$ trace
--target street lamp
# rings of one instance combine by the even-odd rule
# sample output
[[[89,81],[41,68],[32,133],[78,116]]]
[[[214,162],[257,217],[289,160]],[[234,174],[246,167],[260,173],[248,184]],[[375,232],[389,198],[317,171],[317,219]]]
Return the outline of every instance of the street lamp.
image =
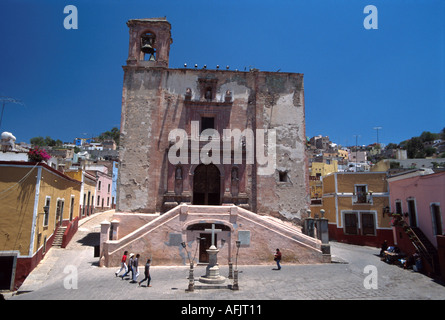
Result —
[[[182,246],[185,250],[187,254],[190,265],[191,264],[190,257],[189,253],[188,252],[186,247],[186,243],[184,242],[181,243]]]
[[[186,251],[189,261],[190,266],[189,273],[189,282],[188,289],[185,291],[193,292],[194,290],[194,277],[193,273],[194,271],[193,267],[193,263],[190,259],[190,256],[188,252],[186,247],[186,243],[184,242],[181,243],[182,246]]]
[[[236,243],[237,250],[235,267],[237,270],[237,261],[239,250],[241,243],[241,241],[237,240]]]
[[[239,290],[238,279],[238,275],[237,262],[239,250],[241,243],[241,241],[237,240],[236,243],[237,250],[235,262],[234,278],[233,287],[232,285],[232,290]]]

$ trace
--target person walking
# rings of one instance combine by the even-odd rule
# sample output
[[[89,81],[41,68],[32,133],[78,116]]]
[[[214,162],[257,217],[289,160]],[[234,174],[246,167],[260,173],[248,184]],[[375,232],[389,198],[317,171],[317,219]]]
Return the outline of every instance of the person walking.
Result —
[[[133,271],[134,254],[132,253],[131,252],[129,260],[128,267],[127,271],[121,276],[123,281],[124,277],[131,271],[132,273]]]
[[[128,270],[128,268],[126,263],[127,259],[128,251],[124,251],[124,253],[121,260],[121,267],[116,273],[115,271],[115,276],[118,277],[119,273],[124,270],[125,270],[125,274]]]
[[[132,279],[131,283],[135,283],[137,282],[137,278],[139,275],[138,266],[138,262],[140,255],[141,254],[136,254],[136,256],[134,260],[133,259],[132,275]]]
[[[281,268],[280,263],[282,256],[280,251],[277,247],[276,252],[274,256],[274,261],[276,261],[277,265],[277,269],[274,270],[280,270]]]
[[[139,287],[143,281],[147,280],[147,287],[151,287],[150,284],[151,279],[150,272],[150,264],[151,260],[149,259],[147,259],[147,261],[145,265],[145,269],[144,274],[145,275],[144,279],[139,282]]]

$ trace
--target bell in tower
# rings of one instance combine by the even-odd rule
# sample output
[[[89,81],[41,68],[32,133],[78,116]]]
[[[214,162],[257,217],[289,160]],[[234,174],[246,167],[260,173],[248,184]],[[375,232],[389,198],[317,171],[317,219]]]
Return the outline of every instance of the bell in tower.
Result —
[[[145,57],[149,56],[149,59],[145,59],[143,60],[155,61],[155,50],[154,46],[155,40],[155,35],[150,33],[148,33],[141,36],[141,51],[144,53]]]
[[[127,65],[138,65],[148,67],[168,67],[170,45],[173,41],[171,37],[171,26],[164,16],[163,18],[132,19],[127,22],[127,24],[130,30],[130,38],[129,55],[127,61]]]

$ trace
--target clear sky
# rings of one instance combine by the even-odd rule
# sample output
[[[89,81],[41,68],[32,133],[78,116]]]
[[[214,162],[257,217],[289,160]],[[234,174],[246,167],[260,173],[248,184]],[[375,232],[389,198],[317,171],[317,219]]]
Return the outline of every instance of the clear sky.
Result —
[[[321,134],[342,145],[355,145],[357,135],[358,144],[376,143],[378,126],[379,143],[398,143],[427,131],[438,132],[445,127],[445,1],[437,0],[331,0],[291,0],[287,1],[231,0],[174,1],[98,0],[1,0],[0,5],[0,95],[22,100],[24,105],[6,104],[0,131],[11,131],[20,143],[38,135],[71,142],[76,137],[90,137],[120,125],[121,98],[123,81],[123,70],[128,54],[129,33],[126,23],[129,19],[166,16],[172,27],[173,43],[170,50],[170,68],[182,68],[184,64],[213,67],[229,65],[231,69],[257,68],[262,70],[304,73],[306,124],[306,135],[310,137]],[[63,12],[65,5],[75,5],[78,11],[78,29],[65,30],[63,23],[66,16]],[[377,7],[378,29],[365,29],[363,21],[370,14],[362,12],[368,4]]]

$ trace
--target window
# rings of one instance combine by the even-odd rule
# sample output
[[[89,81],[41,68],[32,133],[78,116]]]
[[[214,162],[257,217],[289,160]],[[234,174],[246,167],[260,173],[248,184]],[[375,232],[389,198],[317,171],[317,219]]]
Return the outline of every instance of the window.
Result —
[[[411,227],[417,227],[416,207],[415,199],[407,199],[408,212],[409,218],[409,223]]]
[[[433,231],[434,235],[442,235],[442,223],[441,218],[440,205],[436,203],[432,203],[434,204],[431,204],[431,210],[433,227]]]
[[[64,200],[62,199],[58,199],[57,202],[56,210],[56,214],[55,223],[61,223],[63,219],[64,204]]]
[[[347,235],[351,235],[376,236],[376,213],[373,211],[351,211],[347,212],[343,212],[344,222],[344,233]]]
[[[70,211],[70,220],[71,222],[73,218],[74,206],[75,197],[73,196],[71,196]]]
[[[99,181],[98,184],[98,191],[102,190],[101,189],[101,181]]]
[[[282,182],[286,182],[290,181],[288,179],[288,175],[286,171],[278,171],[279,177],[279,181]]]
[[[362,231],[362,235],[375,235],[375,225],[374,214],[370,213],[361,213],[361,219]]]
[[[355,185],[355,203],[368,203],[369,201],[367,193],[367,185]]]
[[[97,199],[97,206],[101,205],[100,204],[100,197],[98,194]]]
[[[43,221],[43,225],[44,227],[48,226],[49,217],[49,213],[50,207],[51,198],[47,196],[45,201],[44,216]]]
[[[88,195],[84,194],[83,200],[82,211],[82,216],[86,215],[85,214],[86,200],[86,196]]]
[[[358,220],[357,213],[345,213],[344,216],[344,230],[345,234],[352,235],[357,235],[358,233]]]
[[[110,184],[108,184],[108,193],[110,193]]]
[[[206,129],[215,129],[214,117],[201,117],[201,132],[205,130]]]
[[[398,214],[402,214],[402,204],[400,200],[396,200],[395,203],[395,213]]]

